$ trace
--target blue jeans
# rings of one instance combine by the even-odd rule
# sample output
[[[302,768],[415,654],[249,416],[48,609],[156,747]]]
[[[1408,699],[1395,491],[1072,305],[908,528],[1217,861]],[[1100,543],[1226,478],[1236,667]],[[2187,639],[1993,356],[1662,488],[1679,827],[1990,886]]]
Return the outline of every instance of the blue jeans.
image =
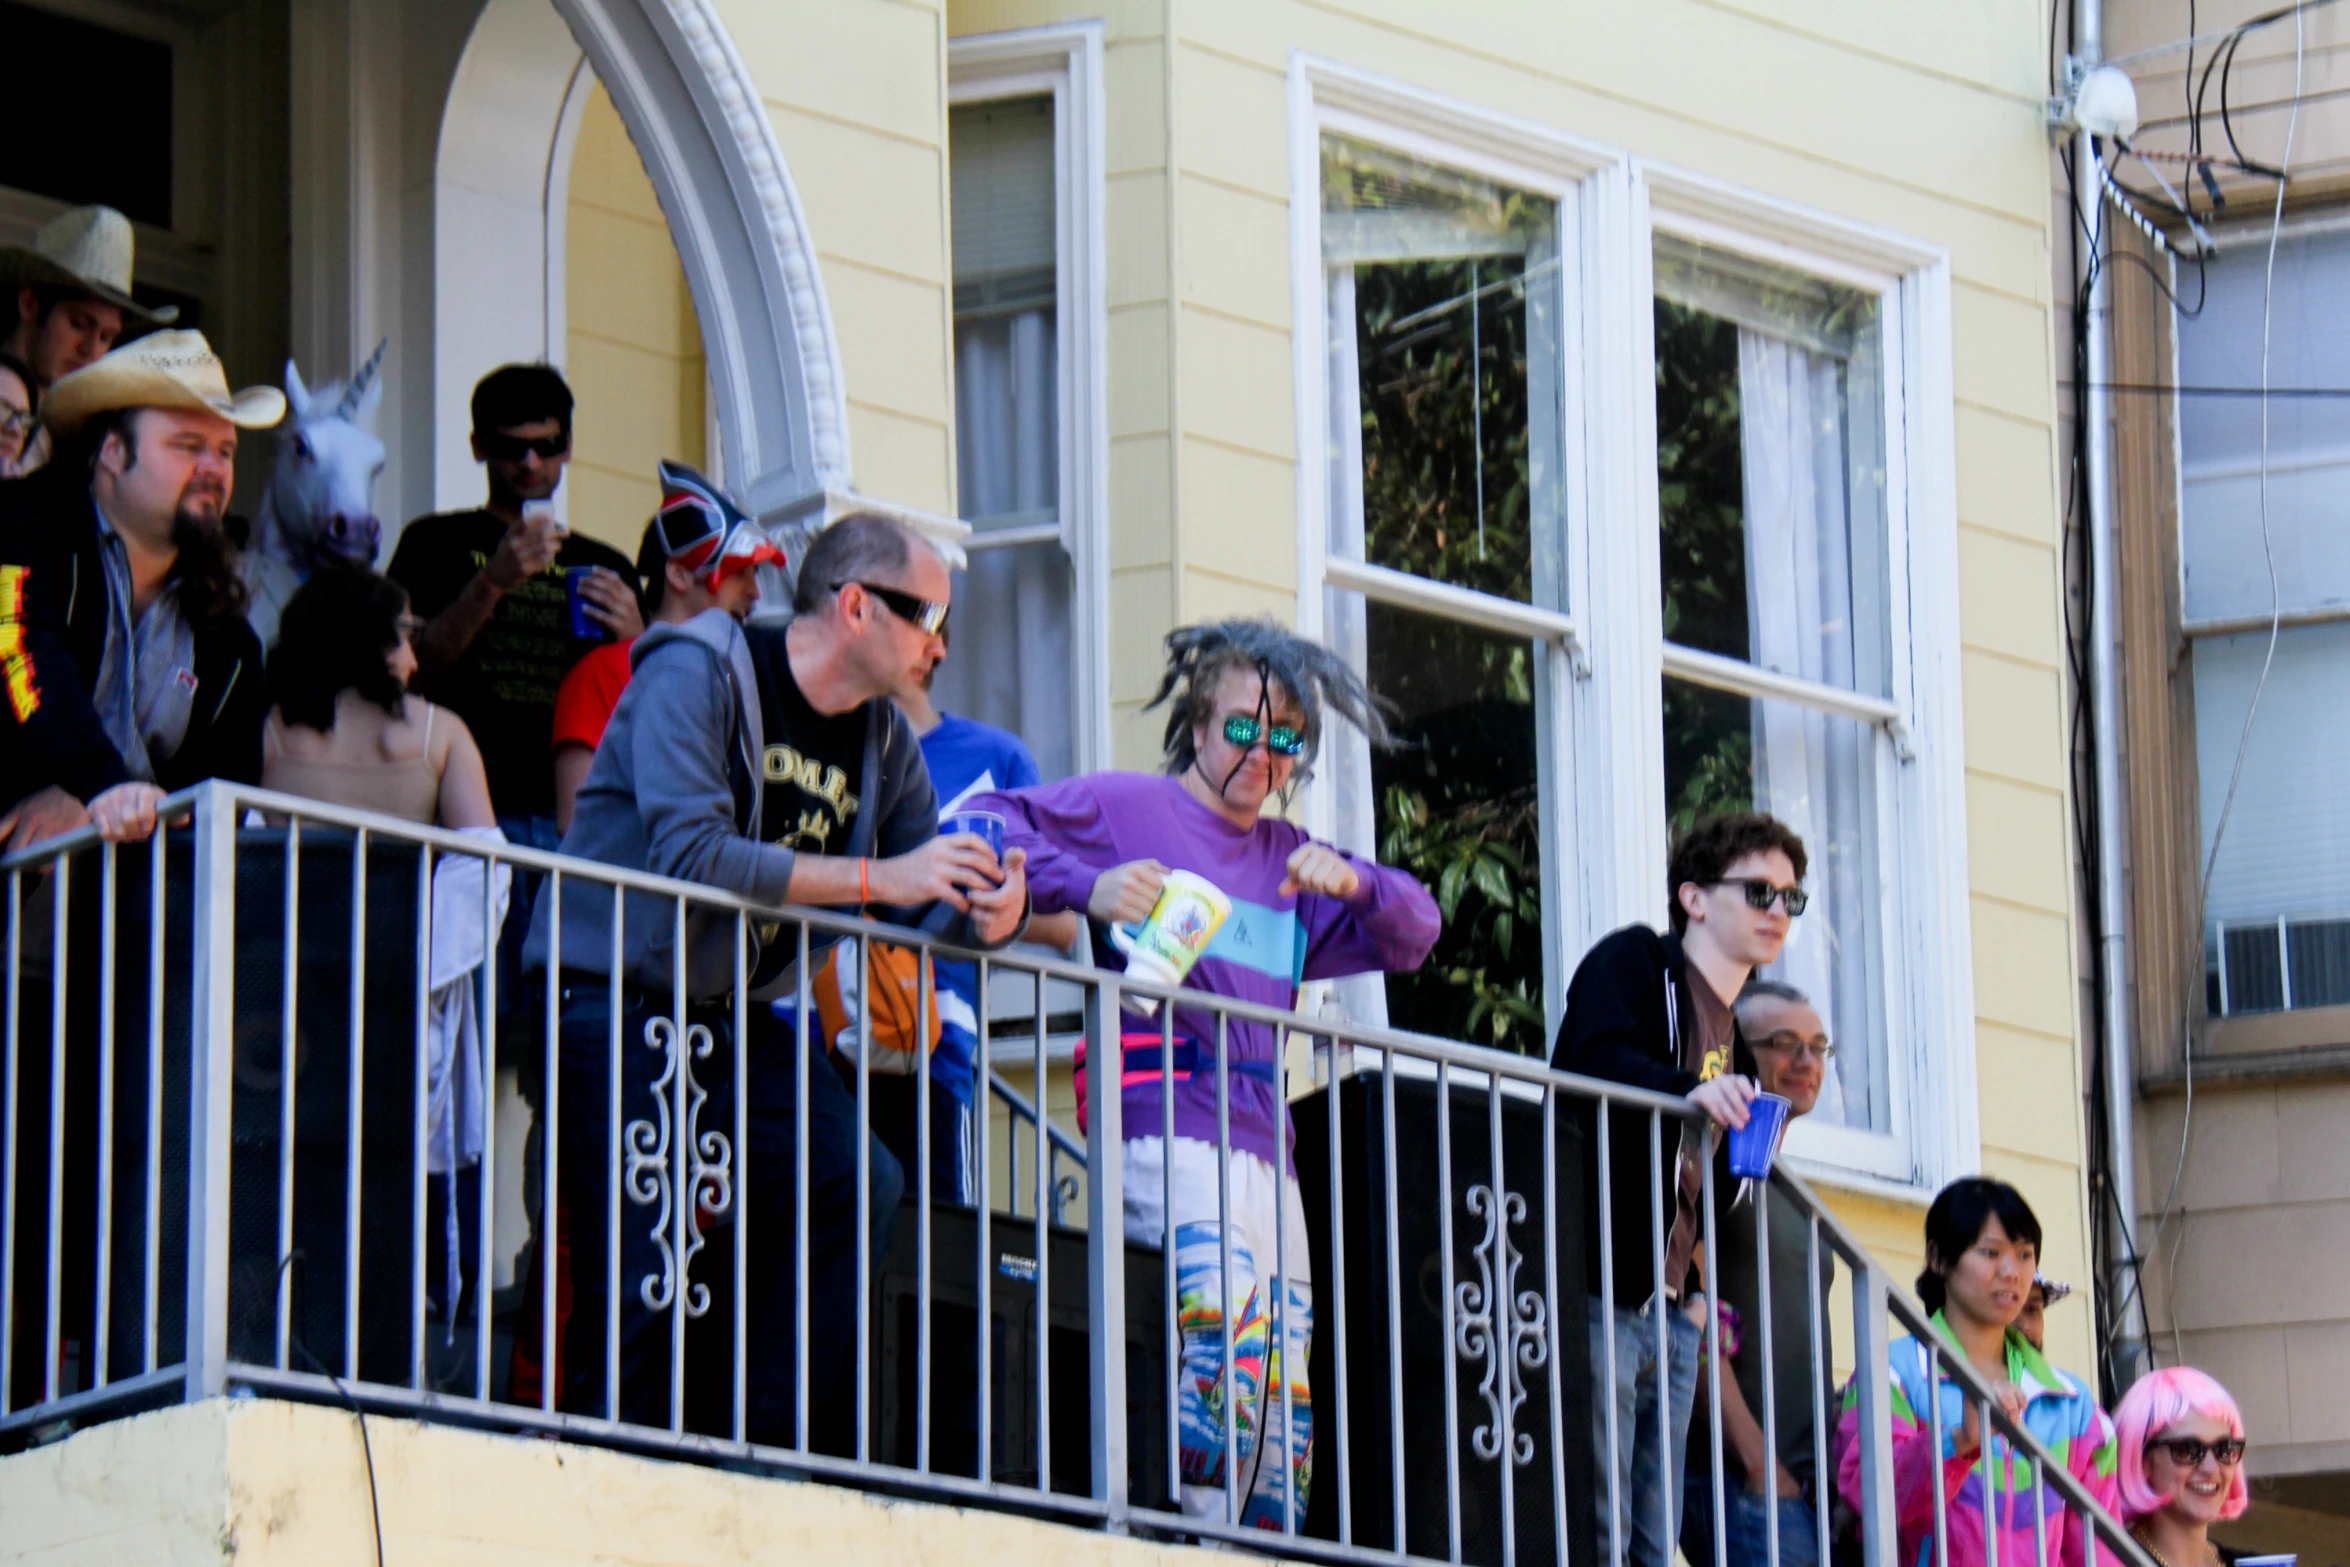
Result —
[[[1670,1567],[1681,1521],[1682,1477],[1695,1391],[1701,1334],[1677,1308],[1667,1307],[1667,1361],[1660,1379],[1655,1315],[1612,1306],[1595,1298],[1590,1303],[1589,1338],[1593,1383],[1594,1452],[1599,1465],[1598,1490],[1611,1501],[1621,1525],[1625,1561],[1633,1567]],[[1609,1388],[1615,1411],[1615,1473],[1607,1473]],[[1611,1381],[1603,1313],[1613,1311],[1615,1373]],[[1602,1541],[1612,1538],[1603,1525]]]
[[[1728,1516],[1725,1539],[1728,1567],[1773,1567],[1769,1551],[1768,1512],[1775,1505],[1778,1514],[1779,1546],[1776,1567],[1818,1567],[1818,1528],[1813,1501],[1799,1497],[1768,1498],[1748,1490],[1742,1480],[1725,1478],[1725,1506]],[[1711,1522],[1710,1477],[1703,1463],[1689,1465],[1689,1490],[1683,1540],[1684,1554],[1693,1567],[1716,1567]]]

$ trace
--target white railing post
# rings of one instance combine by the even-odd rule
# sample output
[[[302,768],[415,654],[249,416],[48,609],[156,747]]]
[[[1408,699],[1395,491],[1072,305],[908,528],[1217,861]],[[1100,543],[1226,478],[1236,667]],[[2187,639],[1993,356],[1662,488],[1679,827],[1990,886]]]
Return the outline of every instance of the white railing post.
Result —
[[[1867,1567],[1897,1567],[1896,1509],[1891,1442],[1891,1384],[1889,1351],[1892,1333],[1888,1304],[1888,1281],[1882,1266],[1871,1260],[1856,1264],[1853,1286],[1855,1369],[1852,1386],[1856,1390],[1861,1489],[1859,1525]]]
[[[202,786],[193,813],[195,845],[190,1063],[190,1161],[185,1358],[187,1398],[192,1401],[225,1392],[227,1357],[230,1138],[234,1017],[236,799],[230,786],[215,781]]]
[[[1128,1450],[1126,1369],[1122,1120],[1123,1062],[1118,983],[1107,973],[1087,989],[1084,1025],[1087,1053],[1089,1322],[1093,1493],[1107,1504],[1109,1527],[1122,1533],[1128,1505]],[[1044,1012],[1045,980],[1037,978],[1037,1003],[1040,1020]],[[1044,1084],[1037,1084],[1037,1114],[1044,1115]]]

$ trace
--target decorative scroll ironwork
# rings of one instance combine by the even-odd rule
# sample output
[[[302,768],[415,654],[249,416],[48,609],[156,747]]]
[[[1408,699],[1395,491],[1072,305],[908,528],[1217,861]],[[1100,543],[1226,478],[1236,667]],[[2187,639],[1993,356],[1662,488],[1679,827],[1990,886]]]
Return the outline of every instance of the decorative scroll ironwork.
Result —
[[[704,1247],[703,1220],[723,1214],[732,1203],[732,1147],[723,1132],[698,1130],[699,1115],[709,1093],[694,1077],[692,1061],[711,1057],[715,1039],[706,1024],[689,1025],[681,1041],[673,1019],[663,1016],[646,1021],[644,1043],[663,1056],[663,1070],[651,1087],[654,1116],[630,1121],[625,1128],[626,1161],[623,1184],[632,1203],[658,1208],[649,1232],[660,1257],[659,1271],[645,1274],[639,1284],[640,1299],[650,1311],[664,1311],[677,1301],[680,1281],[684,1280],[683,1308],[691,1318],[705,1314],[711,1301],[707,1284],[690,1281],[691,1261]],[[678,1170],[672,1171],[672,1092],[682,1087],[682,1135],[678,1140]],[[678,1185],[691,1196],[678,1211]]]
[[[1522,1195],[1511,1191],[1498,1198],[1490,1186],[1472,1185],[1464,1196],[1469,1212],[1485,1218],[1485,1234],[1473,1250],[1481,1279],[1456,1284],[1456,1352],[1462,1360],[1484,1364],[1479,1389],[1490,1418],[1471,1433],[1472,1448],[1481,1459],[1498,1460],[1503,1452],[1503,1432],[1511,1427],[1528,1396],[1522,1372],[1542,1369],[1548,1362],[1547,1306],[1538,1290],[1516,1290],[1517,1273],[1524,1258],[1508,1234],[1509,1228],[1524,1221],[1528,1208]],[[1531,1434],[1519,1429],[1508,1443],[1513,1462],[1522,1468],[1533,1461],[1535,1446]]]

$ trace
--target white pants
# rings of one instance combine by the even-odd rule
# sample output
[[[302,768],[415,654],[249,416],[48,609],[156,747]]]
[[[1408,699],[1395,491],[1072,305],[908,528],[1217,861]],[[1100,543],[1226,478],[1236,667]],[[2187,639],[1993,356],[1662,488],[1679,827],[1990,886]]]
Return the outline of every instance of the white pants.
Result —
[[[1302,1528],[1311,1476],[1312,1411],[1306,1371],[1313,1305],[1303,1206],[1294,1180],[1277,1183],[1275,1167],[1253,1154],[1235,1150],[1225,1163],[1229,1222],[1219,1223],[1218,1158],[1213,1144],[1178,1136],[1170,1153],[1164,1139],[1146,1136],[1124,1142],[1124,1210],[1127,1237],[1153,1245],[1165,1244],[1170,1184],[1175,1234],[1177,1317],[1182,1343],[1177,1389],[1182,1509],[1188,1515],[1281,1531],[1287,1507],[1294,1527]],[[1226,1440],[1225,1341],[1230,1321],[1232,1440]],[[1267,1447],[1282,1455],[1270,1464],[1261,1461]],[[1228,1513],[1228,1494],[1238,1498],[1237,1518]]]

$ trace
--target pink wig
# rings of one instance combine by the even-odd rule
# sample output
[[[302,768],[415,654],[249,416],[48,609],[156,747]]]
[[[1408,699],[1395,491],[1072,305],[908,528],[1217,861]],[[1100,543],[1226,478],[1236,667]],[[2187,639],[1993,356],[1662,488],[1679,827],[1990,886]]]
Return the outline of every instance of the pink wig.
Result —
[[[2144,1452],[2148,1443],[2181,1419],[2194,1414],[2223,1422],[2230,1436],[2241,1439],[2245,1429],[2238,1405],[2222,1385],[2204,1372],[2184,1366],[2153,1371],[2130,1388],[2115,1412],[2118,1452],[2118,1491],[2122,1516],[2127,1523],[2160,1510],[2171,1498],[2151,1488],[2145,1471]],[[2232,1521],[2248,1507],[2248,1487],[2243,1463],[2230,1470],[2230,1484],[2220,1517]]]

